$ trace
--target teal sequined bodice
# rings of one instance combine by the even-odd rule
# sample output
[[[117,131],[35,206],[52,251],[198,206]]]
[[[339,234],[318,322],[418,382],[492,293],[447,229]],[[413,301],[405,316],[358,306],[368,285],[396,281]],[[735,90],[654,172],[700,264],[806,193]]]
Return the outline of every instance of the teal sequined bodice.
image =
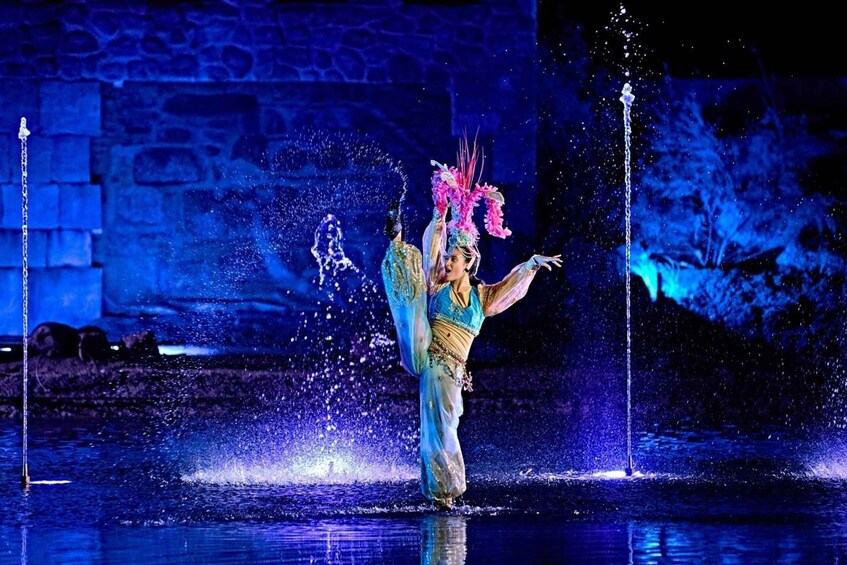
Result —
[[[447,284],[430,298],[429,305],[429,313],[430,321],[437,319],[451,323],[465,329],[475,336],[479,334],[484,318],[482,306],[476,287],[472,287],[469,297],[469,303],[467,307],[463,307],[452,300],[450,295],[451,285]]]

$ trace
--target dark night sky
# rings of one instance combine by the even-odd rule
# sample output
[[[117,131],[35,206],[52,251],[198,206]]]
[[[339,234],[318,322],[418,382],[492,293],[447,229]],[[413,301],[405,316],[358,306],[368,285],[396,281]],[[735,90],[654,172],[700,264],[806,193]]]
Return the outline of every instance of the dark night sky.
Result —
[[[731,77],[761,75],[759,60],[769,75],[792,76],[847,76],[847,51],[844,47],[846,21],[836,15],[836,3],[827,4],[818,0],[782,4],[793,9],[779,9],[776,2],[771,3],[717,0],[698,4],[691,2],[653,2],[625,3],[628,13],[638,22],[631,27],[641,31],[639,42],[649,54],[645,64],[654,69],[661,69],[665,63],[672,76]],[[560,2],[556,0],[541,0],[539,4],[539,31],[543,42],[559,35],[564,21],[580,21],[593,36],[611,21],[611,15],[618,12],[621,3],[604,0],[597,2]]]

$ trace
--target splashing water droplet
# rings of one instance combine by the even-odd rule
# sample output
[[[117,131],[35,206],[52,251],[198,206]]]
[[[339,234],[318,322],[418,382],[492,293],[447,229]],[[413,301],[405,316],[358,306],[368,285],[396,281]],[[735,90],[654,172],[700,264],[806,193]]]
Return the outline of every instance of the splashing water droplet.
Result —
[[[326,276],[331,273],[334,277],[340,271],[344,271],[348,269],[358,272],[358,270],[349,258],[345,256],[343,245],[343,235],[340,224],[334,215],[328,213],[315,231],[313,247],[312,245],[311,251],[319,266],[319,285],[323,285]]]

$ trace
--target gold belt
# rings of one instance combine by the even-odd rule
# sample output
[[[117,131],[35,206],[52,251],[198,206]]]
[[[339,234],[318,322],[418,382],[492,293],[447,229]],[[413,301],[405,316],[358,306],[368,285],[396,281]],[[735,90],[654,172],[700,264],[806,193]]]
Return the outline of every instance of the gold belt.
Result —
[[[462,371],[462,378],[460,383],[457,379],[456,384],[462,386],[463,390],[473,392],[472,383],[472,377],[466,367],[466,361],[457,355],[452,351],[438,339],[433,338],[430,345],[429,350],[430,354],[444,362],[449,360],[454,362],[460,366]]]

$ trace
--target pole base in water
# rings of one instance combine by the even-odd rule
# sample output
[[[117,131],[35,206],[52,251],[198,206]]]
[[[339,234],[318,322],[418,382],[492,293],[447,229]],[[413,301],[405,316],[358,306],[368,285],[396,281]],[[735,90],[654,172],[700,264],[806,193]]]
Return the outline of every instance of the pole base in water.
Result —
[[[634,470],[634,464],[632,458],[630,457],[628,461],[628,464],[625,470],[625,473],[627,477],[629,477],[633,476]]]
[[[28,471],[28,466],[26,463],[23,467],[21,478],[21,488],[27,488],[30,484],[30,477]]]

